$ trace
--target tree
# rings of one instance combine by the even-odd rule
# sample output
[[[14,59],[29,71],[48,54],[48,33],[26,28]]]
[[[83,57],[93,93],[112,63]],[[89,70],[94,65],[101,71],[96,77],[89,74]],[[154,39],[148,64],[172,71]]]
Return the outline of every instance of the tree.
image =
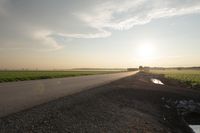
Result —
[[[142,71],[143,70],[143,66],[139,66],[139,70]]]

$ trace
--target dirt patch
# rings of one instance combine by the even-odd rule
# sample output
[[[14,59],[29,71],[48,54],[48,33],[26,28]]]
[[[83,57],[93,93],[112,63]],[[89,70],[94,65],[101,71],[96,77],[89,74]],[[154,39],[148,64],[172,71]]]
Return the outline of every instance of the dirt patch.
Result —
[[[140,72],[140,73],[111,83],[103,86],[59,99],[18,113],[16,113],[6,117],[0,118],[0,132],[3,133],[54,133],[79,132],[86,133],[100,133],[104,132],[109,133],[125,133],[123,132],[137,133],[191,133],[192,131],[183,120],[183,118],[178,114],[177,109],[172,107],[166,108],[166,100],[163,100],[163,97],[172,101],[181,100],[192,100],[196,102],[200,102],[200,92],[198,91],[166,84],[162,78],[161,80],[159,76]],[[150,78],[158,78],[167,85],[156,85],[151,82]]]

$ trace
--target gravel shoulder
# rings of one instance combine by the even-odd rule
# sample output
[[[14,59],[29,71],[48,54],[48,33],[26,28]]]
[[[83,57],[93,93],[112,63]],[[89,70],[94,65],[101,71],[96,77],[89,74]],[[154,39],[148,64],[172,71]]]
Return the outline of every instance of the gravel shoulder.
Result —
[[[158,85],[151,83],[150,78],[161,78],[156,75],[149,74],[140,72],[132,76],[127,77],[102,86],[58,99],[48,103],[37,106],[5,117],[0,118],[0,133],[71,133],[104,133],[125,133],[123,132],[132,133],[192,133],[191,129],[187,125],[183,118],[177,110],[173,103],[177,101],[187,100],[186,101],[192,100],[196,103],[200,103],[200,91],[192,90],[187,88],[170,85]]]

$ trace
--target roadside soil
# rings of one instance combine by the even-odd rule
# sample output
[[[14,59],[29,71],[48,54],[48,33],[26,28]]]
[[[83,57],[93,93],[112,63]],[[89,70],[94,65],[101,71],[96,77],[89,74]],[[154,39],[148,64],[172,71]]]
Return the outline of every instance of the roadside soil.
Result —
[[[185,82],[175,79],[169,78],[165,78],[165,75],[163,74],[157,74],[153,76],[157,77],[164,82],[165,82],[166,85],[174,86],[179,87],[185,88],[198,90],[198,88],[200,92],[200,85],[199,84],[193,85],[189,82],[187,82],[189,83]]]
[[[168,84],[168,81],[161,76],[140,72],[136,74],[102,86],[58,99],[54,101],[44,104],[4,117],[0,118],[0,133],[192,133],[192,130],[188,127],[186,122],[174,106],[170,104],[166,105],[166,103],[173,103],[174,101],[191,100],[197,103],[200,103],[200,91],[190,89],[174,84]],[[156,78],[161,80],[166,85],[158,85],[151,82],[150,78]],[[199,118],[199,115],[195,116]],[[194,112],[198,114],[199,112]]]

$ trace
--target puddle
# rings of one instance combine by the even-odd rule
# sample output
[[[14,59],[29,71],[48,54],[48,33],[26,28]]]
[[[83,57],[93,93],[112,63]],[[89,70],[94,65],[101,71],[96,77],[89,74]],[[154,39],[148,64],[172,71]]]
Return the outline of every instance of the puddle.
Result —
[[[151,81],[155,84],[164,85],[160,80],[152,78]]]
[[[194,132],[195,133],[200,133],[200,125],[189,125],[191,129],[192,128]]]

